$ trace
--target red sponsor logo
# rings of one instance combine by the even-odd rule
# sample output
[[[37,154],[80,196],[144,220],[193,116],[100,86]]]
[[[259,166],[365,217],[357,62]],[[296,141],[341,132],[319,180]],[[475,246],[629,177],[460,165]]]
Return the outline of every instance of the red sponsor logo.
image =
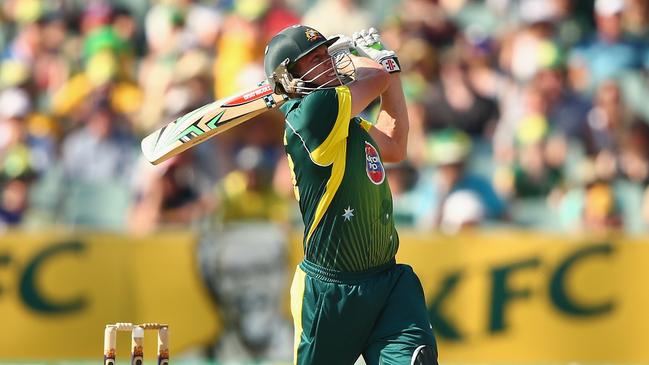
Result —
[[[223,103],[223,106],[235,106],[245,104],[251,101],[256,100],[273,93],[271,86],[266,84],[258,88],[238,96],[232,98]]]
[[[376,185],[380,185],[384,180],[386,174],[379,155],[377,149],[372,145],[366,141],[365,143],[366,169],[367,175],[371,182]]]
[[[398,64],[393,60],[395,59],[385,59],[387,60],[383,60],[382,63],[385,69],[390,72],[399,70]]]

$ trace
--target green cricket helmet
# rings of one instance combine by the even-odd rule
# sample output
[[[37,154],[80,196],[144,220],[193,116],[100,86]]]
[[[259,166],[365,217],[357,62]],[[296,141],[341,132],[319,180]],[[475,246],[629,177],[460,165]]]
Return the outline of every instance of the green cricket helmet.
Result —
[[[328,85],[331,81],[317,87],[306,85],[324,75],[324,72],[308,80],[302,79],[318,66],[316,66],[299,77],[292,76],[288,70],[292,66],[300,59],[322,45],[329,46],[336,42],[339,38],[338,36],[328,39],[316,30],[310,27],[302,25],[294,25],[286,28],[274,36],[266,47],[264,59],[264,67],[266,76],[275,93],[290,94],[307,94],[314,90]],[[338,60],[333,60],[332,67],[329,71],[336,71],[337,78],[339,81],[341,75],[338,71]]]
[[[326,45],[327,47],[336,42],[339,37],[335,37],[328,39],[316,30],[310,27],[302,25],[294,25],[284,29],[272,38],[265,50],[264,65],[266,76],[270,77],[277,67],[288,59],[286,67],[290,67],[301,58],[321,45]]]

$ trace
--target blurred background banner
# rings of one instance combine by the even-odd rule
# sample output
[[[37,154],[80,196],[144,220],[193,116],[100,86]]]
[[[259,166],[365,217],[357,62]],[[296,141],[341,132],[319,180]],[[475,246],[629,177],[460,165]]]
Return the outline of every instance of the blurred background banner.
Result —
[[[412,264],[422,281],[432,322],[439,340],[444,361],[455,362],[533,363],[554,362],[601,362],[624,363],[646,361],[649,357],[645,344],[649,338],[645,331],[649,320],[646,309],[649,304],[649,295],[644,288],[649,284],[649,249],[646,245],[647,237],[610,237],[598,239],[504,230],[497,232],[466,233],[453,237],[434,237],[423,235],[403,235],[398,259]]]
[[[2,328],[0,332],[0,359],[88,359],[100,356],[104,324],[120,321],[141,322],[154,321],[170,323],[172,353],[179,357],[213,348],[223,358],[228,352],[228,337],[231,332],[252,338],[262,338],[266,327],[273,329],[272,335],[282,337],[283,326],[272,321],[276,317],[289,324],[285,285],[300,256],[300,235],[297,231],[286,247],[271,242],[282,242],[281,231],[266,225],[244,225],[214,238],[223,262],[210,269],[200,262],[211,255],[193,233],[171,232],[139,239],[117,234],[13,233],[0,237],[0,308]],[[573,237],[505,230],[488,233],[465,233],[455,236],[430,235],[408,232],[403,234],[398,261],[411,263],[422,281],[431,317],[445,361],[520,363],[563,362],[640,362],[649,358],[647,327],[649,300],[649,246],[645,245],[647,237],[612,236],[600,238]],[[232,259],[251,248],[247,241],[261,247],[279,247],[260,256],[249,255],[244,259]],[[130,339],[125,335],[120,338],[121,353],[126,355]],[[154,336],[148,336],[147,348],[155,349]],[[276,239],[259,243],[274,234]],[[266,312],[249,306],[270,308]],[[225,323],[217,313],[226,314]]]
[[[172,351],[208,343],[217,334],[218,318],[197,271],[193,236],[188,233],[169,233],[144,239],[136,239],[122,235],[43,232],[5,234],[0,241],[0,359],[98,359],[102,356],[103,328],[106,324],[118,322],[157,322],[170,324]],[[125,357],[130,351],[130,335],[122,334],[117,349]],[[155,351],[155,336],[148,335],[147,348],[151,356]]]

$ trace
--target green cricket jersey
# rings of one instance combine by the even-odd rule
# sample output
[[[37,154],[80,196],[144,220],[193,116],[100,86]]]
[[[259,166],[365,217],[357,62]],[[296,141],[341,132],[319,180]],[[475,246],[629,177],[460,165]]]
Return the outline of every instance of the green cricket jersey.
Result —
[[[370,123],[357,117],[351,118],[351,95],[347,86],[341,86],[334,89],[317,90],[301,99],[291,99],[280,108],[286,117],[284,142],[292,175],[296,198],[299,204],[305,227],[303,246],[306,260],[326,268],[342,271],[362,271],[387,263],[395,256],[399,242],[392,215],[392,199],[384,168],[377,145],[368,132],[371,127]]]

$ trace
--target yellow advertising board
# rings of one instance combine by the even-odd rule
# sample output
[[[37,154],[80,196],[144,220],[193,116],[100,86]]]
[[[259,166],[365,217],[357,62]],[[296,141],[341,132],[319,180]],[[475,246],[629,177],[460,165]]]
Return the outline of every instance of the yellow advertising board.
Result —
[[[649,362],[649,248],[647,237],[632,238],[628,237],[581,238],[544,234],[505,231],[501,232],[482,232],[450,238],[403,235],[398,259],[411,264],[420,277],[427,297],[429,312],[437,333],[441,358],[446,361],[521,363],[560,362]]]
[[[584,238],[512,231],[478,232],[452,237],[402,232],[398,261],[411,264],[421,279],[428,303],[429,313],[437,334],[442,362],[540,363],[545,362],[649,362],[649,239],[645,237],[616,237]],[[172,354],[213,343],[221,328],[218,313],[197,270],[195,237],[191,233],[167,232],[140,239],[108,234],[32,233],[15,232],[0,237],[0,359],[87,359],[101,357],[103,325],[113,322],[165,322],[170,324]],[[296,234],[290,245],[291,271],[300,256],[300,235]],[[118,357],[127,355],[128,343],[125,338],[118,343]],[[153,351],[154,343],[148,341],[145,347]]]
[[[216,311],[208,297],[196,270],[193,237],[190,233],[166,233],[142,239],[106,234],[76,234],[49,232],[45,233],[9,233],[0,237],[0,359],[89,359],[102,357],[103,325],[118,322],[154,322],[169,323],[171,352],[204,344],[214,339],[218,329]],[[122,335],[118,343],[118,357],[128,358],[130,342],[127,335]],[[145,348],[152,357],[155,350],[155,336],[148,336]]]

